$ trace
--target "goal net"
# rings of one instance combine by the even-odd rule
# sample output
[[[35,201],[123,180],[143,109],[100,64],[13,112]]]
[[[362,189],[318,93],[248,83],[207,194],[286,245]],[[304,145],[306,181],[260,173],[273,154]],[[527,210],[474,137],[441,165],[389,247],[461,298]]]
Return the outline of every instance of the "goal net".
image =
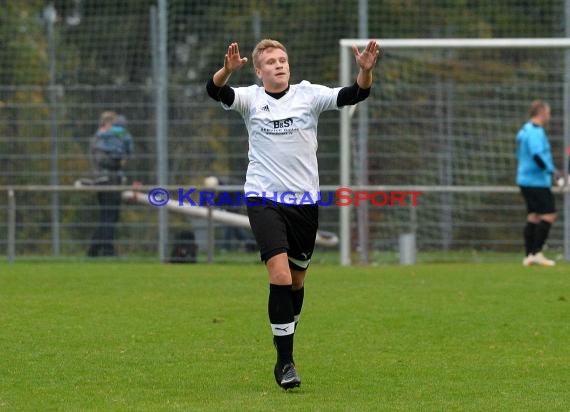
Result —
[[[375,75],[375,84],[371,99],[367,100],[366,117],[353,115],[348,108],[341,113],[341,185],[364,185],[423,186],[423,194],[414,213],[407,210],[370,209],[364,214],[341,210],[341,259],[345,265],[350,263],[350,251],[390,248],[402,232],[415,230],[419,247],[424,249],[479,248],[516,251],[521,249],[521,232],[526,213],[515,183],[516,168],[515,135],[528,116],[528,108],[532,100],[543,99],[552,106],[552,121],[547,127],[555,163],[559,169],[568,169],[566,153],[569,122],[568,88],[570,39],[408,39],[404,40],[378,40],[382,53]],[[341,59],[341,84],[351,84],[357,69],[350,47],[354,44],[362,48],[366,40],[342,39],[340,43]],[[568,254],[568,240],[564,241],[564,224],[557,224],[552,230],[550,246]],[[561,195],[557,200],[559,210],[565,209]]]

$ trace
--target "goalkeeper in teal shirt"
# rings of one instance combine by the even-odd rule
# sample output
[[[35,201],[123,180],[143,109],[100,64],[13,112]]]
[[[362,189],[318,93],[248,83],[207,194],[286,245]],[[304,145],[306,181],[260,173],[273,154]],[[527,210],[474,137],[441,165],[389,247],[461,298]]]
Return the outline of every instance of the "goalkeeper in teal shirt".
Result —
[[[550,105],[540,100],[531,102],[529,113],[529,119],[518,132],[516,140],[517,144],[517,157],[518,165],[516,181],[525,200],[527,211],[527,220],[524,230],[525,256],[523,260],[523,266],[539,265],[544,266],[554,266],[555,262],[545,257],[542,251],[552,225],[556,219],[555,201],[551,189],[553,175],[558,173],[555,168],[552,156],[549,140],[544,128],[550,119]]]

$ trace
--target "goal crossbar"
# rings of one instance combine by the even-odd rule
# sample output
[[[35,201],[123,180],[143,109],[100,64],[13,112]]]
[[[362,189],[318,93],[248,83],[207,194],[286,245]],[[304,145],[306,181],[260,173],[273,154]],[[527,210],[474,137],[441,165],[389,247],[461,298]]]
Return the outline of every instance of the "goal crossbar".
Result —
[[[420,48],[424,49],[429,48],[493,48],[570,48],[570,38],[534,38],[530,39],[524,38],[507,38],[473,39],[448,38],[446,39],[380,39],[376,40],[381,48]],[[361,47],[368,43],[369,39],[340,39],[339,43],[342,49],[354,45]]]

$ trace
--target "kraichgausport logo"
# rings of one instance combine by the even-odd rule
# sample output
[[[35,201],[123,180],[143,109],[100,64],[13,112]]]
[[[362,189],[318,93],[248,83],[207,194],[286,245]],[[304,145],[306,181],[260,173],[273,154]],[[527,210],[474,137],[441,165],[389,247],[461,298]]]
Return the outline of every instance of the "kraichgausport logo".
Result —
[[[410,206],[417,206],[418,198],[422,193],[421,191],[355,191],[349,188],[340,188],[334,191],[320,191],[315,195],[308,192],[296,193],[292,191],[278,192],[261,192],[251,191],[245,192],[237,191],[233,192],[225,191],[206,191],[195,188],[178,188],[176,199],[171,201],[171,195],[168,190],[161,188],[154,188],[148,192],[148,200],[150,204],[159,207],[171,203],[181,207],[186,206],[204,206],[225,207],[246,205],[251,206],[273,202],[293,206],[308,205],[331,206],[358,206],[363,203],[368,202],[374,206],[379,207]]]

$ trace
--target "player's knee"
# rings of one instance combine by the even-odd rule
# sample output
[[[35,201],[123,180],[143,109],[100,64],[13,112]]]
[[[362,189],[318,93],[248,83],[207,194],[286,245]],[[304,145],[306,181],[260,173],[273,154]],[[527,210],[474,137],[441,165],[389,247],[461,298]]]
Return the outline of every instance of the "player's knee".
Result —
[[[296,273],[292,273],[292,289],[294,290],[298,290],[302,288],[303,288],[304,284],[305,272],[298,272]]]
[[[270,282],[271,284],[280,285],[291,285],[292,283],[292,277],[290,272],[285,270],[274,270],[269,273]]]
[[[547,222],[551,223],[551,224],[555,222],[557,218],[557,214],[555,213],[551,213],[549,214],[545,214],[540,216],[540,219]]]
[[[535,213],[529,213],[527,216],[527,221],[531,223],[539,223],[541,218],[539,214]]]

